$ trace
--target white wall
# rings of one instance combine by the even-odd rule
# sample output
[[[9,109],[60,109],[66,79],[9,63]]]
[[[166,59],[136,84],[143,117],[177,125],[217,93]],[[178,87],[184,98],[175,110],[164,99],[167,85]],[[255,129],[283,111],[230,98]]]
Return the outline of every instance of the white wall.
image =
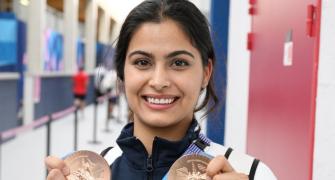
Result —
[[[313,179],[317,180],[330,179],[335,179],[335,156],[334,152],[335,148],[335,48],[335,0],[322,0],[321,30],[319,63],[317,93],[317,100],[315,130],[314,159]]]
[[[114,41],[117,37],[121,28],[122,24],[124,20],[128,14],[132,9],[143,1],[144,0],[119,1],[121,0],[98,0],[98,4],[103,7],[105,7],[107,12],[115,21],[114,29],[112,35],[112,41]],[[208,17],[210,9],[211,0],[189,0],[192,2]]]
[[[230,1],[230,18],[228,48],[228,59],[227,82],[226,116],[225,141],[225,146],[230,146],[242,152],[246,152],[246,141],[247,123],[248,103],[249,81],[249,66],[250,52],[246,49],[247,41],[247,34],[251,29],[251,19],[248,13],[248,9],[249,5],[248,0],[240,0],[238,1]]]
[[[13,12],[16,14],[17,18],[25,22],[29,21],[28,20],[28,7],[23,5],[18,1],[13,1]]]
[[[112,37],[111,41],[113,41],[117,38],[123,22],[127,15],[131,10],[132,9],[141,2],[143,1],[141,0],[122,1],[118,0],[97,0],[97,3],[99,6],[104,8],[108,16],[112,17],[115,21],[114,28],[112,33]]]
[[[46,28],[60,33],[64,35],[64,17],[63,13],[51,7],[47,6],[46,17]]]
[[[210,16],[211,0],[189,0],[196,5],[207,18],[209,21]]]

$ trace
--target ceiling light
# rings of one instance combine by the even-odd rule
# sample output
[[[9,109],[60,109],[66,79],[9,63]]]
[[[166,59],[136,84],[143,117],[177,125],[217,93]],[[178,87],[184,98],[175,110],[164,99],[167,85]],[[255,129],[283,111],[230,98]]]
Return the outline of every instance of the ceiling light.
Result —
[[[20,0],[20,4],[24,6],[28,6],[30,2],[30,0]]]

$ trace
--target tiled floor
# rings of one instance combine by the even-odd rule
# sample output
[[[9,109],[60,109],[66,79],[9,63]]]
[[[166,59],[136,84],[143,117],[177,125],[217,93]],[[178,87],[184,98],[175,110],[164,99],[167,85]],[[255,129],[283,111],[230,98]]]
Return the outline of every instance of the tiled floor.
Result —
[[[0,148],[1,156],[0,163],[0,180],[41,180],[45,179],[46,172],[44,164],[44,158],[46,155],[46,126],[41,127],[22,134],[3,144]],[[109,122],[110,132],[105,132],[105,126],[107,111],[107,103],[99,104],[97,110],[98,121],[97,130],[97,140],[101,142],[100,144],[93,144],[89,142],[93,140],[93,116],[94,108],[92,104],[85,109],[84,119],[79,115],[80,118],[78,124],[78,150],[90,150],[100,153],[105,148],[109,146],[113,146],[120,131],[126,122],[127,107],[124,98],[122,98],[120,112],[116,107],[114,110],[114,116],[120,115],[122,123],[114,121],[116,120],[114,119]],[[51,130],[51,154],[60,157],[62,157],[72,152],[74,147],[74,113],[52,123]]]
[[[44,180],[46,176],[46,171],[44,163],[44,159],[46,156],[46,149],[47,129],[45,125],[25,133],[23,133],[6,142],[0,146],[0,180]],[[94,108],[93,104],[85,108],[84,119],[79,112],[78,115],[79,119],[78,124],[78,150],[90,150],[99,153],[107,147],[115,145],[115,140],[118,136],[122,127],[126,124],[127,118],[127,106],[125,98],[121,96],[120,105],[121,108],[115,107],[113,113],[114,117],[120,117],[121,122],[117,122],[114,118],[110,121],[109,126],[110,132],[105,132],[106,126],[107,106],[106,102],[98,105],[97,112],[97,140],[101,142],[100,144],[93,144],[89,142],[93,140],[93,130]],[[74,113],[53,122],[51,126],[51,133],[50,154],[60,157],[63,157],[74,151]],[[204,131],[206,130],[205,126],[206,118],[200,121]],[[200,119],[202,111],[201,113],[196,113],[196,117]]]

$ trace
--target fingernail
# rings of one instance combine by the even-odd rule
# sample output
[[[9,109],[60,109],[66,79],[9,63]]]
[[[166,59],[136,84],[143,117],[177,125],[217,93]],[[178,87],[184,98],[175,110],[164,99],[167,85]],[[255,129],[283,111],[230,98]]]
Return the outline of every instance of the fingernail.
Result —
[[[62,170],[62,172],[65,176],[66,175],[70,174],[70,169],[68,167],[64,167]]]
[[[206,178],[206,180],[211,180],[211,177],[207,175]]]

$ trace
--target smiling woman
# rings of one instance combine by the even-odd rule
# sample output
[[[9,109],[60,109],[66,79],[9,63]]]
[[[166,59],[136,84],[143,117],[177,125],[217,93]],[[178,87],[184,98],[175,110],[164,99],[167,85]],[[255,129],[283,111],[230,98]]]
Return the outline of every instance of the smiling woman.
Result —
[[[118,147],[109,152],[106,157],[111,165],[112,180],[135,179],[151,179],[160,180],[165,176],[174,162],[185,154],[202,154],[201,158],[193,162],[203,159],[212,159],[204,164],[208,167],[185,167],[179,172],[171,172],[177,175],[178,179],[202,179],[207,176],[213,179],[241,180],[245,179],[262,179],[271,180],[275,178],[269,168],[253,158],[243,154],[233,153],[231,149],[214,143],[200,133],[200,127],[194,116],[195,112],[205,107],[211,100],[213,105],[210,109],[214,108],[218,100],[214,92],[212,77],[215,61],[215,56],[206,19],[193,3],[185,0],[149,0],[143,2],[132,10],[126,19],[121,29],[115,53],[116,68],[118,77],[123,83],[133,122],[125,126],[117,141]],[[48,166],[51,171],[48,178],[59,177],[65,178],[68,173],[61,173],[59,169],[68,167],[61,161],[50,157],[46,161]],[[201,92],[205,92],[205,100],[197,107],[197,103]],[[227,159],[230,155],[234,157],[229,163]],[[113,159],[109,159],[109,154],[118,157]],[[117,152],[116,149],[121,149],[122,153]],[[196,171],[197,168],[202,170]]]
[[[193,118],[195,108],[201,89],[207,86],[211,75],[212,65],[211,61],[206,67],[202,65],[201,57],[199,52],[191,43],[188,37],[178,25],[175,21],[167,19],[159,23],[149,22],[142,24],[136,31],[130,41],[124,67],[124,84],[129,106],[133,113],[135,126],[134,131],[135,136],[140,137],[143,131],[148,132],[152,132],[151,127],[158,131],[150,135],[150,139],[156,136],[169,138],[175,140],[181,139],[184,135]],[[144,143],[148,152],[151,152],[150,143]],[[173,129],[177,131],[170,131]]]

